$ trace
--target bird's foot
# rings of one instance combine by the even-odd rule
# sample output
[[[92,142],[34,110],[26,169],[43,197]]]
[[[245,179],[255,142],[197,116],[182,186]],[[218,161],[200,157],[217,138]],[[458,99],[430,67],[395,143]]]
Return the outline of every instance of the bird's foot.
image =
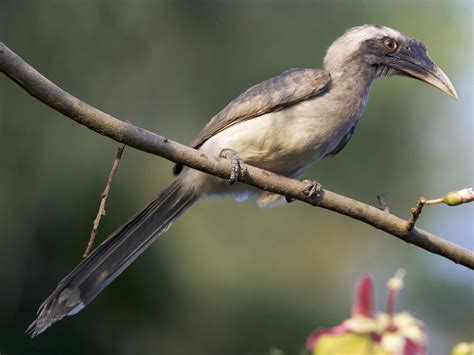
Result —
[[[311,179],[306,179],[301,182],[305,183],[307,185],[304,189],[303,191],[305,194],[307,198],[311,198],[313,195],[317,195],[321,192],[323,187],[322,186],[321,184]]]
[[[231,185],[246,176],[247,172],[247,168],[245,164],[238,156],[234,150],[228,149],[224,149],[219,155],[227,159],[231,162],[231,169],[229,181]]]
[[[323,188],[321,184],[311,179],[306,179],[301,181],[307,185],[304,189],[303,191],[307,198],[311,198],[313,195],[317,195],[321,192]],[[285,197],[287,203],[291,203],[295,201],[295,198]]]

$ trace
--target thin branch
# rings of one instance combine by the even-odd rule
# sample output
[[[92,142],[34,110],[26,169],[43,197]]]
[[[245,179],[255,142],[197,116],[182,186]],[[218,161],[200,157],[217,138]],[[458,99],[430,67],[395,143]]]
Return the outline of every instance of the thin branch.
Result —
[[[98,228],[102,219],[106,214],[106,209],[105,211],[106,204],[111,187],[114,176],[117,170],[120,163],[123,152],[125,148],[124,143],[117,148],[117,152],[110,172],[107,181],[105,189],[101,195],[101,199],[97,215],[93,222],[93,226],[87,246],[83,254],[83,257],[87,257],[91,251],[94,243]]]
[[[225,159],[207,155],[154,133],[119,120],[89,105],[66,92],[51,82],[29,65],[2,43],[0,41],[0,71],[26,90],[32,96],[68,117],[96,132],[119,142],[133,147],[139,150],[161,156],[174,162],[226,179],[230,177],[230,162]],[[244,183],[294,199],[337,212],[361,221],[426,250],[474,270],[474,252],[439,237],[422,229],[415,227],[409,232],[406,227],[407,221],[374,207],[324,189],[318,194],[309,196],[304,192],[307,185],[303,182],[247,165],[248,173]]]
[[[420,197],[418,201],[416,206],[412,208],[411,209],[410,211],[412,215],[410,219],[408,220],[406,228],[409,231],[413,230],[415,224],[419,217],[426,202],[426,198],[422,197]]]
[[[410,210],[412,215],[407,224],[407,230],[410,231],[414,228],[416,222],[421,214],[422,210],[425,205],[434,205],[443,203],[449,206],[457,206],[465,203],[469,203],[474,201],[474,190],[471,188],[467,188],[457,191],[449,192],[444,196],[439,198],[431,199],[427,199],[423,197],[420,197],[416,206]]]

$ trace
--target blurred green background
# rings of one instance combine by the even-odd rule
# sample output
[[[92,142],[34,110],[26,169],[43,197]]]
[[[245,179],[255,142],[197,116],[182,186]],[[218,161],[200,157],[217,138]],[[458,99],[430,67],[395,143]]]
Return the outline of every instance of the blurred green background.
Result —
[[[64,320],[33,341],[23,334],[41,302],[81,259],[117,144],[88,130],[33,99],[4,76],[0,76],[0,354],[265,354],[272,345],[296,355],[313,327],[335,325],[349,315],[354,284],[361,273],[370,272],[376,277],[379,309],[384,306],[386,281],[399,266],[407,269],[406,285],[397,305],[426,322],[430,334],[430,354],[445,354],[458,341],[472,339],[474,332],[474,273],[354,220],[300,203],[273,209],[259,210],[253,202],[237,203],[230,200],[210,200],[198,203],[165,235],[82,312]],[[306,174],[335,191],[375,205],[377,193],[384,193],[394,213],[405,218],[419,196],[436,197],[448,191],[473,185],[473,6],[471,1],[124,1],[0,0],[0,39],[41,72],[74,95],[111,114],[187,144],[207,120],[247,87],[292,67],[320,67],[327,46],[348,27],[368,23],[386,24],[424,42],[436,63],[449,75],[461,98],[458,102],[429,86],[404,78],[384,79],[374,84],[366,113],[347,148],[338,156],[320,163]],[[99,237],[103,238],[148,201],[170,180],[171,162],[128,148],[116,177]],[[474,205],[452,208],[441,206],[426,208],[418,225],[464,246],[474,248]]]

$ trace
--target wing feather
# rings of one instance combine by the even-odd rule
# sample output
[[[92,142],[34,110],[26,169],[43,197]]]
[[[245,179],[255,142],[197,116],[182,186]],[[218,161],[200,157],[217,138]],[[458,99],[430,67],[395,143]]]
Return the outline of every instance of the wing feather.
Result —
[[[262,82],[251,87],[232,101],[222,110],[214,116],[192,142],[190,147],[198,148],[211,137],[231,126],[267,113],[279,110],[324,92],[331,80],[330,74],[326,71],[321,69],[289,69],[277,76]],[[174,176],[182,170],[182,165],[176,165],[173,169]]]

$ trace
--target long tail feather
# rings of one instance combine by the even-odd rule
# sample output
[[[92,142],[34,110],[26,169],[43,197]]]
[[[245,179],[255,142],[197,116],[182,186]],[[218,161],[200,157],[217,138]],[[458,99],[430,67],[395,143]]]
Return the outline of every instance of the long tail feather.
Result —
[[[164,232],[168,229],[179,216],[197,200],[193,193],[182,188],[178,177],[166,188],[162,190],[156,198],[127,222],[113,233],[103,242],[68,275],[59,283],[55,291],[43,302],[38,311],[38,316],[29,327],[27,331],[33,337],[37,336],[51,325],[68,315],[74,315],[87,305]]]

